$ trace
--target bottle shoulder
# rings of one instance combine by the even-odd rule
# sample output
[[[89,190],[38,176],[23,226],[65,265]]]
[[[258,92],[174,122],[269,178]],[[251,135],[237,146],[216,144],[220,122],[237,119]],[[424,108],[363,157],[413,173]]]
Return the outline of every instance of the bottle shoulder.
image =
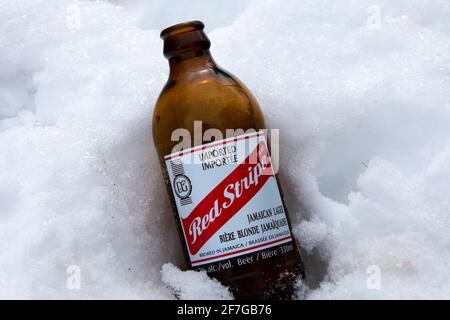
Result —
[[[239,90],[246,89],[242,82],[230,73],[220,68],[207,68],[209,69],[198,70],[191,72],[185,72],[175,77],[169,77],[161,93],[160,97],[163,97],[168,94],[169,95],[174,92],[178,94],[187,90],[189,91],[200,92],[206,89],[219,89],[218,86],[222,86],[222,92],[225,87],[231,90]]]
[[[156,103],[153,120],[153,132],[156,145],[172,145],[167,139],[175,129],[181,128],[188,129],[193,135],[194,121],[201,121],[203,131],[212,128],[219,129],[225,135],[226,129],[254,129],[258,130],[265,128],[262,112],[255,98],[242,82],[225,70],[218,68],[212,68],[195,72],[190,72],[176,78],[168,80]]]
[[[162,108],[170,109],[173,111],[180,109],[187,111],[186,109],[195,109],[200,107],[210,109],[221,109],[225,108],[238,109],[259,108],[257,101],[248,88],[237,78],[230,73],[220,68],[213,68],[192,72],[187,72],[176,78],[169,78],[162,91],[157,101],[156,105],[155,112]]]

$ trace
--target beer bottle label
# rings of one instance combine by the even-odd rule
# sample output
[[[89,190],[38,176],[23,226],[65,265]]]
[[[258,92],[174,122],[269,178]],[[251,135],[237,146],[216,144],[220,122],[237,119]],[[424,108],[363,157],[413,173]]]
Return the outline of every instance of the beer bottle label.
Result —
[[[187,248],[192,266],[196,267],[278,246],[292,241],[288,223],[272,165],[264,133],[262,131],[213,142],[167,155],[165,161]],[[263,258],[256,254],[256,259]]]

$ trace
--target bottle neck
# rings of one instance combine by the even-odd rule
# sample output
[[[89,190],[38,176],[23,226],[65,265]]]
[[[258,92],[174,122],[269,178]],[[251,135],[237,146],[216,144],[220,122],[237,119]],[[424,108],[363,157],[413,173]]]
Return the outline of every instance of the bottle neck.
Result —
[[[180,75],[193,72],[198,72],[202,70],[206,70],[211,69],[217,67],[211,55],[209,50],[204,50],[204,51],[187,54],[186,56],[182,57],[174,57],[169,60],[170,71],[169,78],[174,79],[178,78]]]
[[[211,44],[207,36],[204,32],[204,24],[198,20],[189,22],[178,24],[165,29],[161,32],[161,37],[164,41],[164,56],[169,60],[170,70],[170,78],[174,79],[178,77],[182,74],[193,72],[197,72],[200,70],[206,70],[215,67],[215,64],[209,51],[210,45]]]

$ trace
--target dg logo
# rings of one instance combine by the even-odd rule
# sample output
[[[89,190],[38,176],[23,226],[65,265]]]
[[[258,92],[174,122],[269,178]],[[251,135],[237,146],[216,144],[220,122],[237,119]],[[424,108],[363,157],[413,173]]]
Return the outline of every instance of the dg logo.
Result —
[[[191,182],[187,176],[181,174],[176,176],[175,177],[173,181],[174,189],[176,194],[180,199],[184,199],[189,197],[192,191],[192,186]]]

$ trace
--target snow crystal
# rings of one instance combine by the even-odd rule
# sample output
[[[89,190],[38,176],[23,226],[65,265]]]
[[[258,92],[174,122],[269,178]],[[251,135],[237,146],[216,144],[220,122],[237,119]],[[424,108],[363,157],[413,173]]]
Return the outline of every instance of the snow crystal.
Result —
[[[169,24],[196,18],[205,20],[212,43],[212,53],[219,64],[241,78],[258,98],[270,127],[280,128],[281,164],[280,176],[294,228],[293,232],[302,245],[307,273],[306,283],[299,283],[298,296],[313,299],[342,298],[448,298],[450,294],[450,224],[448,191],[450,184],[450,4],[445,0],[354,1],[334,0],[273,1],[263,0],[213,4],[200,1],[180,3],[178,10],[169,10],[164,1],[145,1],[0,0],[0,298],[232,298],[227,290],[201,272],[183,271],[183,256],[151,137],[152,108],[168,74],[158,30]]]

